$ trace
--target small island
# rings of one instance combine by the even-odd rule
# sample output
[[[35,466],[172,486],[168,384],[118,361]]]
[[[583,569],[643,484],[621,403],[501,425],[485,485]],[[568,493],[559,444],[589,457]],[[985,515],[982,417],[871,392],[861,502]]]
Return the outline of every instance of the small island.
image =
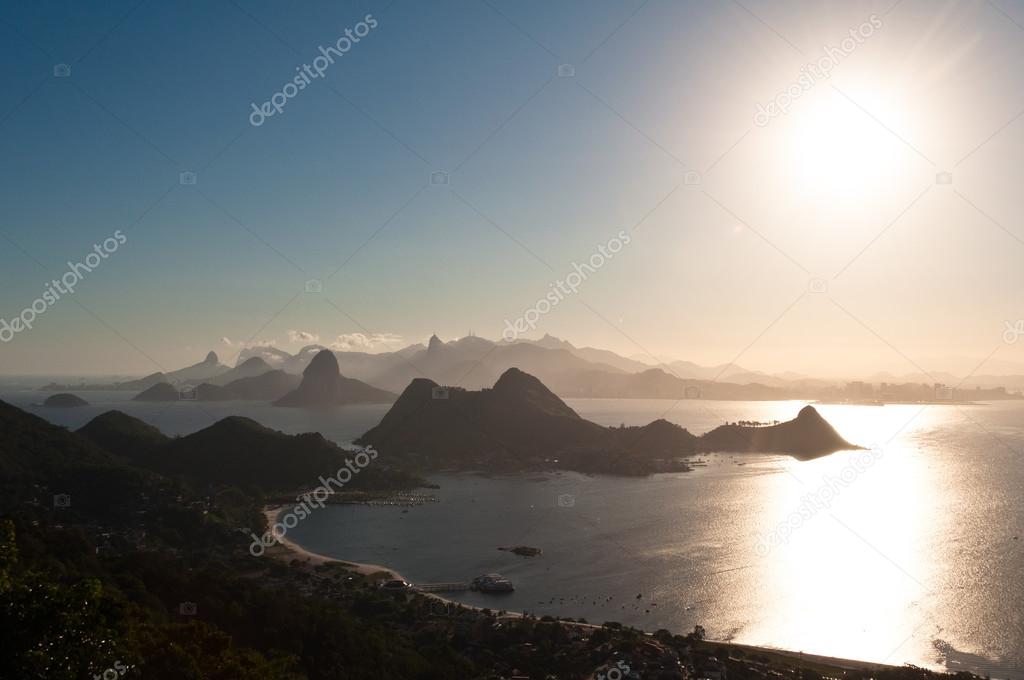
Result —
[[[67,393],[59,393],[49,397],[43,402],[43,406],[47,407],[62,408],[72,408],[85,406],[89,405],[87,401],[73,394]]]
[[[513,547],[498,547],[498,550],[509,552],[526,557],[533,557],[541,555],[544,552],[538,548],[526,546],[517,546]]]

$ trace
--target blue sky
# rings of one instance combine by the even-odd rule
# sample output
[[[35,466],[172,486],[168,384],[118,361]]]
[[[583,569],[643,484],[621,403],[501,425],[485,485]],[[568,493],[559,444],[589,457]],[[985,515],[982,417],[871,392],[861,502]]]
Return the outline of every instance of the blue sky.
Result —
[[[8,344],[0,345],[0,373],[146,373],[197,360],[210,348],[232,358],[241,343],[267,341],[296,350],[288,331],[303,331],[329,344],[357,333],[405,342],[475,333],[494,338],[570,271],[623,228],[635,238],[568,299],[542,318],[536,330],[631,355],[651,352],[710,364],[734,360],[758,369],[826,372],[845,360],[852,370],[960,369],[998,349],[995,361],[1024,363],[1023,344],[999,346],[1004,321],[1023,318],[1019,205],[1014,205],[1024,133],[1022,86],[1024,2],[953,2],[849,3],[621,1],[295,2],[0,3],[0,193],[0,317],[10,320],[42,293],[47,282],[119,228],[127,244]],[[780,118],[763,129],[751,123],[755,108],[795,81],[800,69],[875,13],[884,25]],[[251,126],[248,113],[369,13],[379,25],[262,126]],[[954,168],[954,188],[933,185],[936,172]],[[830,282],[827,295],[806,294],[815,277]],[[448,172],[449,185],[430,185],[431,172]],[[323,281],[323,293],[304,292],[309,279]],[[54,77],[54,64],[70,64],[70,77]],[[196,172],[196,185],[180,184],[181,172]],[[558,64],[572,64],[575,75],[559,78]]]

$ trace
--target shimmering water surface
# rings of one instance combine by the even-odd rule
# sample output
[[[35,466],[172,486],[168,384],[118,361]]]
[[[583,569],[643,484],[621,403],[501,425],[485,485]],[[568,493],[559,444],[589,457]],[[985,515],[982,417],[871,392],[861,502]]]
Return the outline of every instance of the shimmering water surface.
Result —
[[[712,455],[693,472],[634,479],[563,474],[501,477],[437,475],[439,503],[412,508],[347,506],[320,509],[290,532],[291,537],[312,550],[339,558],[389,565],[414,582],[462,581],[497,570],[515,581],[517,592],[502,597],[463,592],[454,596],[472,604],[602,621],[615,620],[652,630],[663,627],[683,632],[701,623],[712,637],[851,658],[972,670],[998,677],[1024,677],[1024,401],[971,406],[819,406],[819,410],[849,441],[876,449],[872,452],[842,452],[810,462],[768,455]],[[344,445],[378,422],[386,405],[304,411],[238,402],[209,404],[134,404],[122,393],[82,393],[94,406],[69,411],[30,407],[46,395],[18,391],[1,397],[66,426],[76,427],[114,406],[174,434],[189,433],[227,415],[241,414],[287,432],[318,431]],[[699,434],[727,420],[784,420],[794,417],[802,402],[726,402],[639,400],[569,400],[580,415],[608,425],[641,424],[662,416]],[[496,549],[519,544],[542,548],[544,555],[528,559]]]

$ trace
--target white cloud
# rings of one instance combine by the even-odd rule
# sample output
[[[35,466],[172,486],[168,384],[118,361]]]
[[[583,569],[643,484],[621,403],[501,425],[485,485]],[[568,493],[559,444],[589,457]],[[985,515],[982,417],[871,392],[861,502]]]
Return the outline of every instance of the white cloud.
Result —
[[[336,340],[329,345],[330,349],[338,351],[383,351],[396,349],[401,346],[403,339],[400,335],[389,333],[376,333],[372,334],[356,333],[338,335]]]
[[[274,340],[270,339],[265,339],[246,342],[242,341],[233,341],[226,336],[223,336],[220,341],[226,346],[230,348],[261,347],[268,347],[273,346],[276,344]]]
[[[319,335],[317,334],[304,331],[290,330],[288,332],[289,341],[293,342],[314,343],[319,342]]]

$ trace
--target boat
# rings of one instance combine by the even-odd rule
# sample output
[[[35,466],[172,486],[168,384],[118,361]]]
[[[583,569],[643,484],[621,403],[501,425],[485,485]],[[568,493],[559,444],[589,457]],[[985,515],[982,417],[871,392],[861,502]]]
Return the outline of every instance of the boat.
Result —
[[[514,591],[514,586],[510,580],[499,574],[489,574],[476,577],[471,584],[472,589],[485,593],[495,593],[510,592]]]

